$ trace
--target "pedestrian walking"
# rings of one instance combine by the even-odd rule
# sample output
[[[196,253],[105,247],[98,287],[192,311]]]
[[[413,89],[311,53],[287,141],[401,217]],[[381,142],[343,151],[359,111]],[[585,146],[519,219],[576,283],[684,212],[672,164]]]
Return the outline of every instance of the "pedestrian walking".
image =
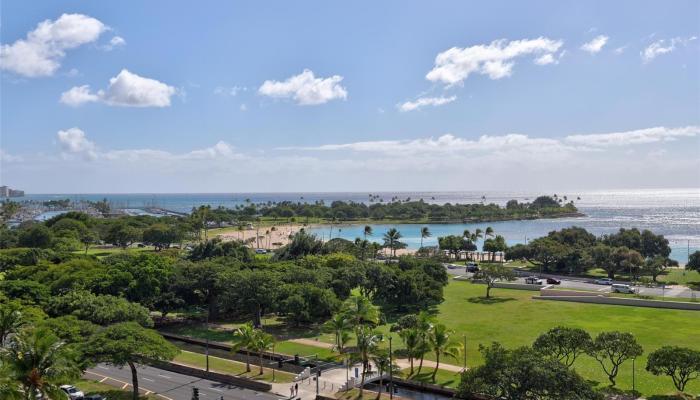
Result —
[[[295,388],[295,395],[298,395],[298,383],[295,383],[294,390]]]
[[[291,400],[294,396],[294,386],[290,386],[290,398]]]

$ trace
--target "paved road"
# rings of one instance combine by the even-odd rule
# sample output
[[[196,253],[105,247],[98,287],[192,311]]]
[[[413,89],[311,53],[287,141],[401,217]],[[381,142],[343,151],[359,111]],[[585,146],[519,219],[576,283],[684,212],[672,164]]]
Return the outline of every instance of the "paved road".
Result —
[[[568,288],[578,290],[597,291],[603,293],[610,292],[611,288],[607,285],[600,285],[592,283],[594,279],[576,278],[546,274],[542,274],[542,276],[551,276],[561,281],[560,288]],[[635,286],[635,289],[642,295],[651,296],[666,297],[691,298],[693,293],[692,289],[682,286],[671,286],[664,289],[657,287],[651,288]],[[472,273],[465,273],[465,266],[459,266],[455,264],[446,264],[446,269],[449,274],[456,276],[462,276],[471,277]],[[519,283],[525,283],[524,277],[520,277],[515,281]],[[695,290],[695,296],[700,298],[700,292]],[[623,283],[627,284],[630,282],[616,282],[614,283]],[[533,276],[537,276],[540,274],[532,273]]]
[[[147,366],[138,367],[139,388],[143,394],[153,394],[165,400],[191,400],[193,387],[199,388],[200,400],[219,400],[222,395],[224,400],[242,400],[255,399],[266,400],[281,399],[282,397],[270,393],[258,392],[238,387],[163,370]],[[106,384],[132,391],[131,382],[131,370],[127,367],[121,368],[101,364],[86,371],[85,378],[101,381]]]

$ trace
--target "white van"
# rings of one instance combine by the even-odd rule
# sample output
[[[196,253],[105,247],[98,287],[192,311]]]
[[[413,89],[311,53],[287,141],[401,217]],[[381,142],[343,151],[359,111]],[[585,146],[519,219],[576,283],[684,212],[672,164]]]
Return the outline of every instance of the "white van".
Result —
[[[635,289],[628,285],[624,284],[612,284],[611,287],[611,291],[614,293],[628,293],[632,294],[635,293]]]

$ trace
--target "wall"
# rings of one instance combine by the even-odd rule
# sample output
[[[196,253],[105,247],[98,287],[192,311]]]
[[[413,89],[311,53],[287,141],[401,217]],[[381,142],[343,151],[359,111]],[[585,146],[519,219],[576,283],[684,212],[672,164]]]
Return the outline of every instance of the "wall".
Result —
[[[497,282],[493,284],[493,288],[499,288],[510,289],[523,290],[538,291],[544,286],[540,285],[532,284],[508,283],[502,282]]]
[[[151,364],[155,367],[169,371],[182,374],[220,382],[253,390],[266,392],[271,390],[272,386],[268,383],[256,381],[220,373],[211,372],[182,365],[168,362],[155,362]]]
[[[563,290],[549,288],[551,287],[549,286],[540,289],[540,296],[581,296],[586,297],[599,296],[603,296],[607,297],[611,294],[607,292],[602,292],[598,293],[587,291],[568,290],[562,289]]]

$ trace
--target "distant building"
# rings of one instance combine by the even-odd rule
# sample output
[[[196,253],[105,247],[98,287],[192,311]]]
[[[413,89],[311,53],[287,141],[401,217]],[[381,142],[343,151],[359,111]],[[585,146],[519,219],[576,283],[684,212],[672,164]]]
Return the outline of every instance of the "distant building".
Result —
[[[0,197],[22,197],[26,194],[23,192],[25,191],[12,189],[7,186],[0,186]]]

